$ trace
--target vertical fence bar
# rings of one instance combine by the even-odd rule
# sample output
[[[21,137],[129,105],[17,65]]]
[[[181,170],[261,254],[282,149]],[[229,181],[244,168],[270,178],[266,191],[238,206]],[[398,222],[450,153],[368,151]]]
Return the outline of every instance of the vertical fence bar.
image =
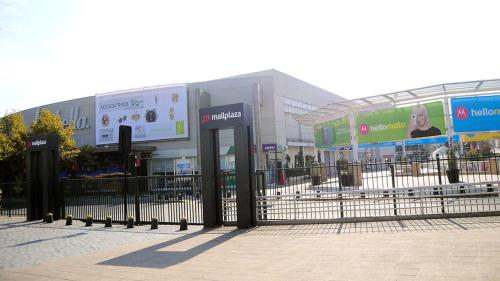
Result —
[[[397,203],[395,187],[395,180],[394,169],[394,165],[392,164],[390,165],[391,175],[392,182],[393,194],[393,213],[396,217],[397,215]]]
[[[344,216],[343,208],[342,191],[342,175],[341,171],[342,167],[339,165],[337,165],[338,179],[339,179],[338,181],[339,191],[338,195],[340,210],[340,217],[343,218]]]

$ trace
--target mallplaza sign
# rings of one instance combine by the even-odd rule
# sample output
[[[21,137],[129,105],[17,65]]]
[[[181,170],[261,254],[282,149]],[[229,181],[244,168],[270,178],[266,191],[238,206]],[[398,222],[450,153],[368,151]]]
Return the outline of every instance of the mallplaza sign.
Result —
[[[214,115],[207,114],[202,117],[202,123],[207,123],[211,121],[222,120],[232,119],[235,118],[239,118],[242,116],[241,111],[239,111],[233,112],[230,111],[226,112],[221,112],[217,114],[212,114]]]
[[[200,129],[211,129],[230,128],[236,126],[240,126],[249,122],[249,118],[251,118],[251,111],[250,106],[242,103],[237,104],[233,104],[200,109]]]

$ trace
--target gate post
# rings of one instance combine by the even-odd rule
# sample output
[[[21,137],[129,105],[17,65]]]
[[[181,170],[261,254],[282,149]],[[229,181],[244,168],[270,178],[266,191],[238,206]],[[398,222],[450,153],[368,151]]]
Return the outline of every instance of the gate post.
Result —
[[[236,180],[237,222],[239,228],[246,229],[256,225],[256,205],[255,194],[256,196],[253,172],[253,154],[252,149],[253,139],[251,127],[247,126],[241,126],[234,129]]]
[[[221,192],[218,189],[220,181],[219,169],[220,165],[219,160],[219,154],[218,134],[217,130],[201,130],[200,135],[201,143],[200,141],[201,159],[202,183],[203,192],[202,190],[203,206],[203,225],[206,227],[214,227],[222,224]]]
[[[395,188],[395,169],[394,164],[390,164],[391,177],[392,181],[393,195],[393,208],[394,208],[393,212],[396,217],[397,215],[397,202]]]
[[[235,158],[237,224],[239,228],[249,228],[256,225],[256,204],[255,181],[253,177],[254,167],[254,163],[253,159],[254,155],[252,120],[252,111],[250,106],[246,104],[241,103],[207,108],[203,108],[199,109],[200,123],[200,153],[201,158],[203,181],[203,206],[204,226],[209,227],[217,226],[222,224],[220,181],[219,172],[220,160],[218,134],[218,129],[234,128]]]
[[[29,221],[43,219],[47,213],[52,212],[55,221],[61,218],[61,208],[60,191],[57,187],[59,167],[58,168],[59,158],[59,139],[58,135],[39,135],[30,137],[26,140],[26,148],[27,152],[26,157],[27,179],[27,218]]]

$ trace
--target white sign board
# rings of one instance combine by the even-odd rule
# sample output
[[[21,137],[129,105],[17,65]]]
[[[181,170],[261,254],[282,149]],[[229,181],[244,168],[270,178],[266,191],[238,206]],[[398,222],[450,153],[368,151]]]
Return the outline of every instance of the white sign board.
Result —
[[[96,145],[119,143],[119,125],[126,125],[132,127],[132,142],[183,138],[188,137],[187,87],[184,83],[180,85],[168,86],[160,88],[101,95],[96,96]]]

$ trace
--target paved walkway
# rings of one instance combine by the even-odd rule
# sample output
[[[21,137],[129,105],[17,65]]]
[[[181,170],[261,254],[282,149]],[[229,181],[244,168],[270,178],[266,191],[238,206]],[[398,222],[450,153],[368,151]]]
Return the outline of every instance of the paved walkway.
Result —
[[[247,231],[226,227],[209,230],[193,227],[187,232],[178,232],[175,226],[161,226],[159,231],[149,231],[145,226],[126,231],[121,225],[109,230],[97,225],[89,229],[79,225],[67,227],[58,222],[54,224],[10,222],[0,217],[0,280],[202,280],[500,280],[500,217],[470,218],[338,224],[257,227]]]

